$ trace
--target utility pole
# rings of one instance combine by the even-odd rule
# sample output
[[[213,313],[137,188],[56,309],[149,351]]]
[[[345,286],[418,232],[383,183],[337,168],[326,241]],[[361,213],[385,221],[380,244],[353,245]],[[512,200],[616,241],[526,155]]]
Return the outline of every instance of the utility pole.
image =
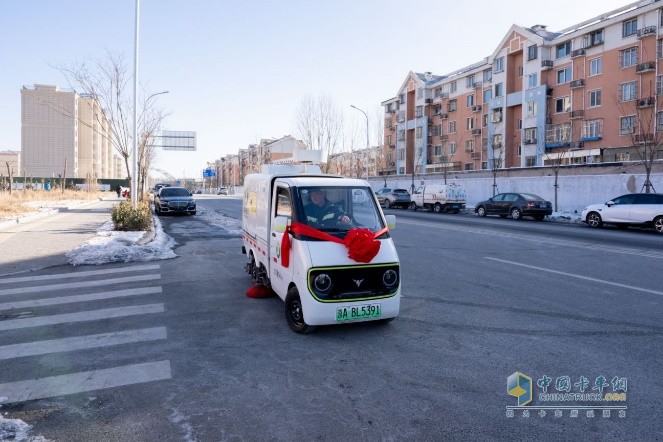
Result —
[[[366,178],[368,181],[369,171],[368,157],[369,151],[369,120],[367,114],[361,109],[353,105],[349,105],[353,108],[363,113],[366,119],[366,152],[365,156],[366,162]]]

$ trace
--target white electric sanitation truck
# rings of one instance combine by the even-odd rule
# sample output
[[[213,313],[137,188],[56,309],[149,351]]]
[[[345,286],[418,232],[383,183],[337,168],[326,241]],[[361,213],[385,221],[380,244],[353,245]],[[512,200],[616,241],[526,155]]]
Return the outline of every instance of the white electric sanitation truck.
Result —
[[[310,333],[317,325],[336,324],[363,321],[389,322],[399,314],[400,300],[400,270],[399,259],[390,234],[395,225],[395,217],[383,214],[369,184],[363,180],[323,174],[317,165],[275,165],[263,165],[260,173],[245,176],[243,192],[243,251],[248,257],[247,269],[257,286],[271,289],[285,302],[285,317],[290,328],[297,333]]]
[[[466,197],[465,193],[459,185],[450,183],[451,184],[427,185],[422,185],[411,195],[410,210],[425,209],[439,213],[444,212],[448,212],[456,214],[460,212],[461,209],[465,208],[466,201]]]

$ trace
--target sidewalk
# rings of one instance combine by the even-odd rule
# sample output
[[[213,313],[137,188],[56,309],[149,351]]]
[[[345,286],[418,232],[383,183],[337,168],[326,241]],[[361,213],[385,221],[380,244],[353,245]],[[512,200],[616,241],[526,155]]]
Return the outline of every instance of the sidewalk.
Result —
[[[58,265],[63,265],[67,264],[66,252],[79,246],[95,235],[99,226],[110,220],[110,209],[121,200],[113,198],[87,203],[68,209],[62,209],[60,213],[47,215],[31,221],[24,219],[10,228],[5,224],[0,232],[0,276],[12,273],[23,272]]]

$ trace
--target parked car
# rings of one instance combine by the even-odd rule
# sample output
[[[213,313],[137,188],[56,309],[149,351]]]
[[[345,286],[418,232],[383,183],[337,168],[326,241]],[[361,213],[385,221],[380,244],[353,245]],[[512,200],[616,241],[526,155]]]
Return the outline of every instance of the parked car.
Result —
[[[516,220],[520,219],[524,216],[532,217],[539,221],[543,220],[545,216],[552,214],[552,203],[536,195],[528,193],[502,193],[479,203],[475,206],[475,211],[479,216],[494,215],[498,215],[501,217],[506,217],[510,215],[512,219]]]
[[[154,185],[153,192],[156,195],[162,187],[171,187],[171,184],[165,183],[158,183]]]
[[[382,207],[389,208],[399,206],[403,208],[407,208],[410,204],[411,199],[410,194],[406,189],[395,188],[382,188],[375,192],[379,203]]]
[[[587,206],[582,212],[582,221],[586,223],[591,227],[596,228],[600,227],[604,224],[610,224],[615,225],[620,228],[625,228],[630,225],[648,227],[652,227],[659,233],[663,233],[663,194],[629,194],[623,195],[601,204],[595,204]]]
[[[160,215],[164,213],[188,213],[192,215],[196,215],[196,203],[191,194],[186,188],[180,187],[171,187],[162,187],[154,198],[154,210],[157,215]]]
[[[228,195],[228,189],[225,187],[220,187],[217,192],[217,195]]]

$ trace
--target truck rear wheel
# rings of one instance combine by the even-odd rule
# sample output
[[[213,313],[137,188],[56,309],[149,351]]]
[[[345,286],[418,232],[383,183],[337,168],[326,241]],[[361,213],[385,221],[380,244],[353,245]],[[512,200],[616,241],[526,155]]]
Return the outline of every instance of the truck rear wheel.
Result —
[[[285,301],[285,314],[288,325],[295,333],[306,334],[313,332],[315,330],[315,326],[308,325],[305,321],[300,297],[297,288],[293,286],[288,291]]]
[[[437,213],[441,213],[443,210],[443,206],[439,203],[435,203],[434,207],[434,211]]]

